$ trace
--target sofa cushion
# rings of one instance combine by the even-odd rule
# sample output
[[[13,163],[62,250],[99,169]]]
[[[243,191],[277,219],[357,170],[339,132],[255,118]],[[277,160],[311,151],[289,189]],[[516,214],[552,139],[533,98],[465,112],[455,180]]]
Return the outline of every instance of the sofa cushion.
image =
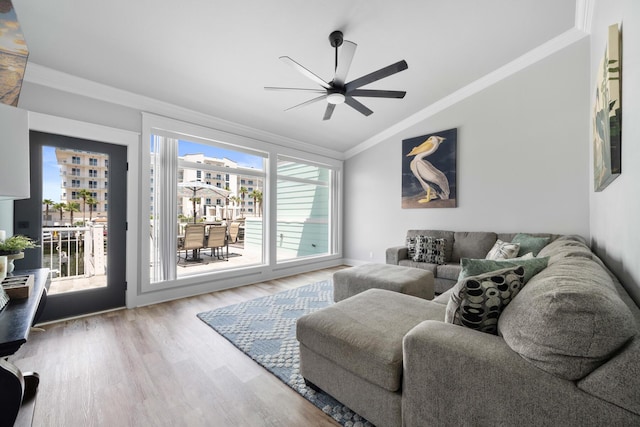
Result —
[[[608,359],[637,332],[634,319],[629,309],[619,296],[608,273],[593,260],[580,257],[570,257],[558,260],[536,276],[531,281],[505,309],[499,320],[499,333],[511,348],[540,369],[567,380],[577,380],[588,374]]]
[[[454,231],[438,230],[419,230],[413,229],[407,231],[407,238],[414,237],[421,235],[425,236],[429,236],[440,239],[440,238],[445,239],[445,262],[449,262],[452,257],[453,246],[454,240]]]
[[[567,257],[580,257],[595,260],[593,253],[582,238],[578,236],[563,236],[550,243],[539,252],[538,256],[548,256],[550,259],[549,263],[552,264]]]
[[[300,342],[313,351],[336,363],[345,369],[389,391],[398,391],[402,383],[402,341],[405,334],[418,324],[425,320],[443,320],[446,306],[395,292],[379,289],[371,289],[301,318],[297,321],[297,337]]]
[[[445,322],[467,327],[476,330],[497,335],[498,318],[503,310],[518,293],[524,284],[525,269],[521,266],[514,266],[476,276],[467,277],[456,284],[450,296],[445,315]]]
[[[535,275],[547,267],[549,258],[544,257],[542,258],[533,258],[527,259],[523,258],[510,260],[497,260],[475,259],[462,258],[461,263],[462,269],[458,281],[470,276],[474,276],[509,267],[519,266],[523,266],[525,270],[524,282],[525,284]]]
[[[578,388],[592,395],[614,404],[634,413],[640,415],[640,400],[637,395],[640,388],[640,354],[640,339],[636,337],[611,359],[596,369],[576,384]]]
[[[415,242],[414,255],[411,259],[415,262],[425,262],[435,264],[445,264],[445,239],[441,238],[436,238],[429,236],[424,236],[420,235],[415,237]]]
[[[512,239],[512,243],[517,243],[521,246],[518,255],[518,256],[523,255],[529,252],[532,252],[534,256],[537,256],[541,249],[549,243],[550,239],[549,237],[537,237],[527,234],[519,233]]]
[[[438,278],[445,279],[453,280],[457,281],[462,268],[459,263],[449,263],[442,265],[438,265],[436,268],[436,274]]]
[[[415,262],[410,259],[402,259],[404,260],[399,260],[398,264],[399,266],[417,268],[429,271],[436,277],[437,269],[438,265],[429,263],[421,262]]]
[[[517,256],[520,248],[520,243],[503,242],[502,240],[498,239],[494,245],[487,254],[485,258],[491,260],[510,259]]]
[[[484,258],[489,251],[493,246],[497,239],[496,233],[490,232],[454,232],[454,241],[452,257],[451,261],[456,262],[463,258]]]

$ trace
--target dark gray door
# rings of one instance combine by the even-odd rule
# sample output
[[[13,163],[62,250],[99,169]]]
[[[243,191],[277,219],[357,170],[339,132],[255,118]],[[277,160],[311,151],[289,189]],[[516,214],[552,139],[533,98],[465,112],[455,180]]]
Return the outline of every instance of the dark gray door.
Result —
[[[124,306],[126,286],[126,179],[127,174],[126,147],[117,145],[40,132],[30,131],[30,150],[31,198],[14,202],[14,234],[26,235],[38,241],[42,247],[25,251],[24,259],[15,261],[16,269],[47,267],[51,269],[51,284],[45,308],[40,321],[55,320]]]

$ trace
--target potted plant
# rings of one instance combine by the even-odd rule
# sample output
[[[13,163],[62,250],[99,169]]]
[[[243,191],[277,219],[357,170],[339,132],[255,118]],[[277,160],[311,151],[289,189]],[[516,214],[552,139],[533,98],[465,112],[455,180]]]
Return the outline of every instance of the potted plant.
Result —
[[[6,272],[9,273],[13,272],[14,266],[13,261],[16,259],[20,259],[24,257],[23,251],[27,249],[39,247],[36,241],[24,235],[14,235],[0,242],[0,256],[6,256],[8,261]]]

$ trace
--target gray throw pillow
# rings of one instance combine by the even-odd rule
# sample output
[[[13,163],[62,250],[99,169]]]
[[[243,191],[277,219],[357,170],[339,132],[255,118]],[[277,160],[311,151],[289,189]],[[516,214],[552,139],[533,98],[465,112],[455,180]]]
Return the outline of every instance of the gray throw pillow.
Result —
[[[441,265],[445,263],[445,239],[438,239],[433,237],[420,235],[415,237],[415,251],[412,260],[415,262],[423,262]]]
[[[519,256],[523,255],[531,251],[536,257],[541,249],[545,247],[549,243],[550,239],[549,237],[535,237],[527,234],[519,233],[512,239],[512,243],[516,243],[520,244],[520,249],[518,255]]]
[[[523,266],[525,270],[524,283],[526,283],[535,275],[547,267],[549,259],[547,256],[542,258],[499,260],[476,259],[464,258],[460,260],[462,269],[458,278],[459,281],[467,277],[486,273],[508,267]]]
[[[445,317],[445,322],[464,326],[476,330],[497,335],[498,319],[502,311],[517,294],[524,285],[525,269],[521,266],[515,266],[475,276],[468,277],[460,281],[454,286],[447,305]]]

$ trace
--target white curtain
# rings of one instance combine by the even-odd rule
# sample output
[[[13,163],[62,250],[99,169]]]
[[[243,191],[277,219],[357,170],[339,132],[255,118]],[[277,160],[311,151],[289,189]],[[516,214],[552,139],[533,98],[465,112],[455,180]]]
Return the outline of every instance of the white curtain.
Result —
[[[164,136],[153,135],[153,146],[151,157],[153,181],[152,193],[153,197],[153,209],[151,258],[153,262],[153,273],[152,282],[159,282],[176,279],[177,249],[177,182],[178,140]]]

